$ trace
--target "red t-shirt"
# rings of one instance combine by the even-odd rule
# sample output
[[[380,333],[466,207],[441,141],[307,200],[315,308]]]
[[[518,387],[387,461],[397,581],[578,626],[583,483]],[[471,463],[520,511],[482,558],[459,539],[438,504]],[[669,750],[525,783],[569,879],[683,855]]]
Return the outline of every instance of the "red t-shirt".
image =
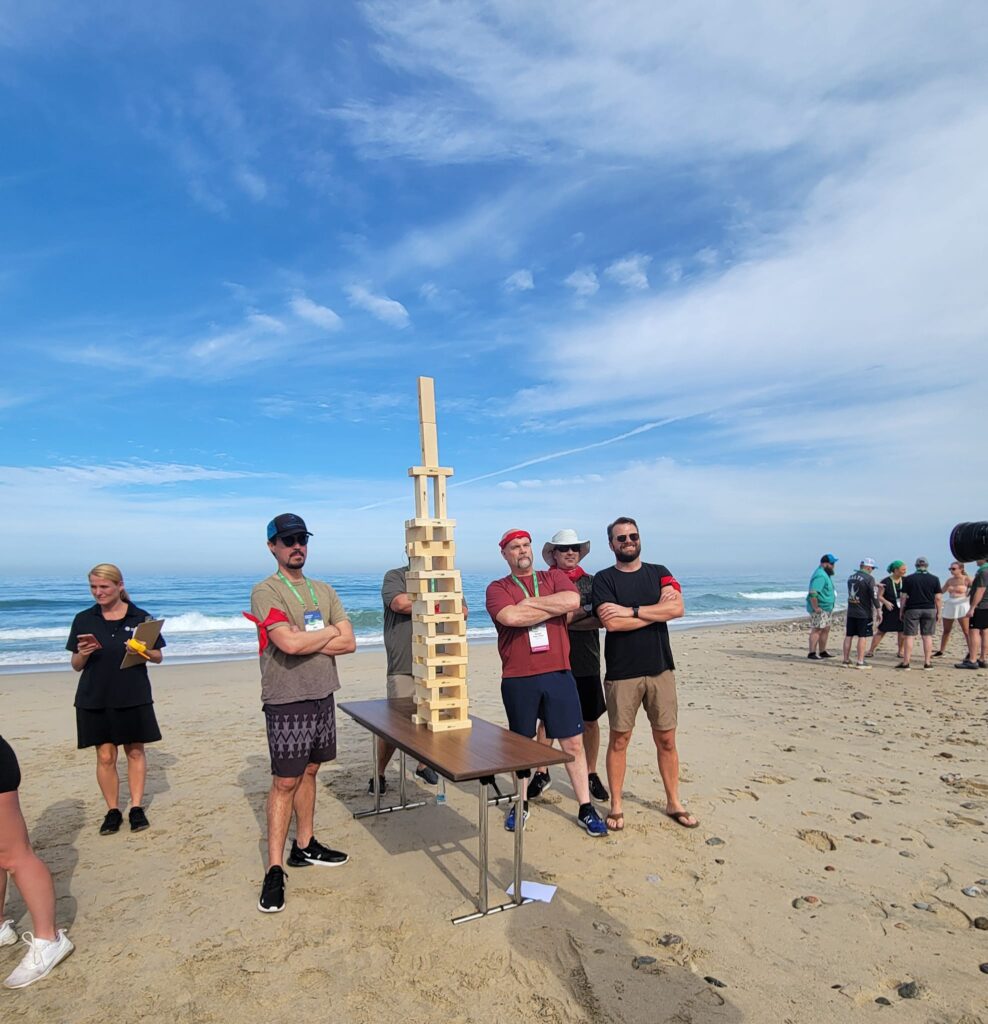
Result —
[[[509,627],[497,622],[497,614],[506,607],[519,604],[526,597],[534,596],[532,577],[520,577],[524,590],[509,576],[490,583],[486,592],[486,608],[495,625],[498,636],[498,648],[502,663],[502,676],[506,678],[521,677],[570,669],[569,653],[570,647],[565,615],[556,616],[543,623],[548,632],[549,650],[537,652],[531,650],[528,627]],[[540,597],[565,591],[579,593],[578,588],[558,569],[537,572]]]

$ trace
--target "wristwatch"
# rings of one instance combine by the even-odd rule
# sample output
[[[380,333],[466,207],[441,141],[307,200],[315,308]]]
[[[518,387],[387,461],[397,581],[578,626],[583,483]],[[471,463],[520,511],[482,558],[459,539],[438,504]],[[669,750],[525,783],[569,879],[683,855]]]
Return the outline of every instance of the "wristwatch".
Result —
[[[633,617],[637,619],[639,616],[639,605],[633,605],[632,608]]]
[[[592,603],[587,603],[582,606],[582,609],[587,617],[592,616],[593,611],[593,607]]]

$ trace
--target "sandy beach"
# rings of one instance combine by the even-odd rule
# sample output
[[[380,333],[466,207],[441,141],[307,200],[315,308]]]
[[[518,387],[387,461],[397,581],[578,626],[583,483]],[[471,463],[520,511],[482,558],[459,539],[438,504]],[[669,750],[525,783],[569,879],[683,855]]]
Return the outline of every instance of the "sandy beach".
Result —
[[[114,1016],[204,1024],[244,1014],[251,1021],[557,1022],[584,1021],[802,1022],[864,1020],[884,1011],[900,1021],[972,1023],[988,1020],[987,934],[972,923],[988,913],[988,895],[966,897],[961,891],[988,875],[988,673],[954,672],[950,655],[931,672],[895,673],[894,645],[887,641],[868,673],[805,660],[805,624],[791,622],[676,633],[683,796],[702,824],[690,832],[666,819],[651,739],[639,728],[630,751],[625,832],[595,841],[574,827],[575,802],[562,770],[533,810],[526,834],[526,878],[558,885],[556,899],[454,928],[449,918],[469,910],[476,874],[476,789],[448,787],[448,804],[357,822],[351,812],[368,807],[370,740],[346,715],[339,715],[339,760],[321,771],[316,835],[352,855],[343,869],[291,871],[285,913],[259,915],[264,799],[270,782],[255,661],[161,667],[151,674],[164,741],[149,748],[149,832],[99,837],[104,808],[94,778],[94,752],[75,750],[72,671],[0,676],[1,730],[18,752],[24,774],[21,798],[35,846],[55,874],[59,923],[69,931],[77,951],[46,980],[22,992],[0,992],[3,1021],[88,1023]],[[496,648],[471,647],[471,712],[503,724]],[[376,650],[341,659],[342,700],[384,696],[384,653]],[[510,881],[511,838],[492,809],[491,863],[497,879]],[[20,931],[31,926],[14,886],[6,909]],[[11,970],[24,947],[0,949],[0,969]],[[896,990],[912,980],[918,997],[904,1000]]]

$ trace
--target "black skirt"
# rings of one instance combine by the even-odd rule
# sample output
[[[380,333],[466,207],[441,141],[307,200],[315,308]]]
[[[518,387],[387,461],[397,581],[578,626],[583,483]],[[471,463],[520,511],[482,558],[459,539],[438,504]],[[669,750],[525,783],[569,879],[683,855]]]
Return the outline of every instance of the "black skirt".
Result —
[[[118,745],[133,743],[148,743],[161,740],[161,735],[152,703],[128,708],[112,708],[95,710],[76,707],[78,745],[79,749],[107,743]]]
[[[899,608],[892,610],[885,610],[882,617],[879,627],[880,633],[898,633],[903,632]]]
[[[0,793],[13,792],[19,789],[21,781],[21,775],[16,755],[8,743],[0,736]]]

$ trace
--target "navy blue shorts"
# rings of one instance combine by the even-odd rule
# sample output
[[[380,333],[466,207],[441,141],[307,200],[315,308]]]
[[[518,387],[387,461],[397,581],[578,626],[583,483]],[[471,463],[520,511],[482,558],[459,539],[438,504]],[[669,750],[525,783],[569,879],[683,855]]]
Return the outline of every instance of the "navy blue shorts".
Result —
[[[522,677],[510,677],[502,679],[501,690],[502,700],[507,714],[510,731],[531,738],[536,735],[537,721],[541,719],[545,727],[547,738],[564,739],[584,733],[583,714],[575,680],[570,671],[558,671]]]

